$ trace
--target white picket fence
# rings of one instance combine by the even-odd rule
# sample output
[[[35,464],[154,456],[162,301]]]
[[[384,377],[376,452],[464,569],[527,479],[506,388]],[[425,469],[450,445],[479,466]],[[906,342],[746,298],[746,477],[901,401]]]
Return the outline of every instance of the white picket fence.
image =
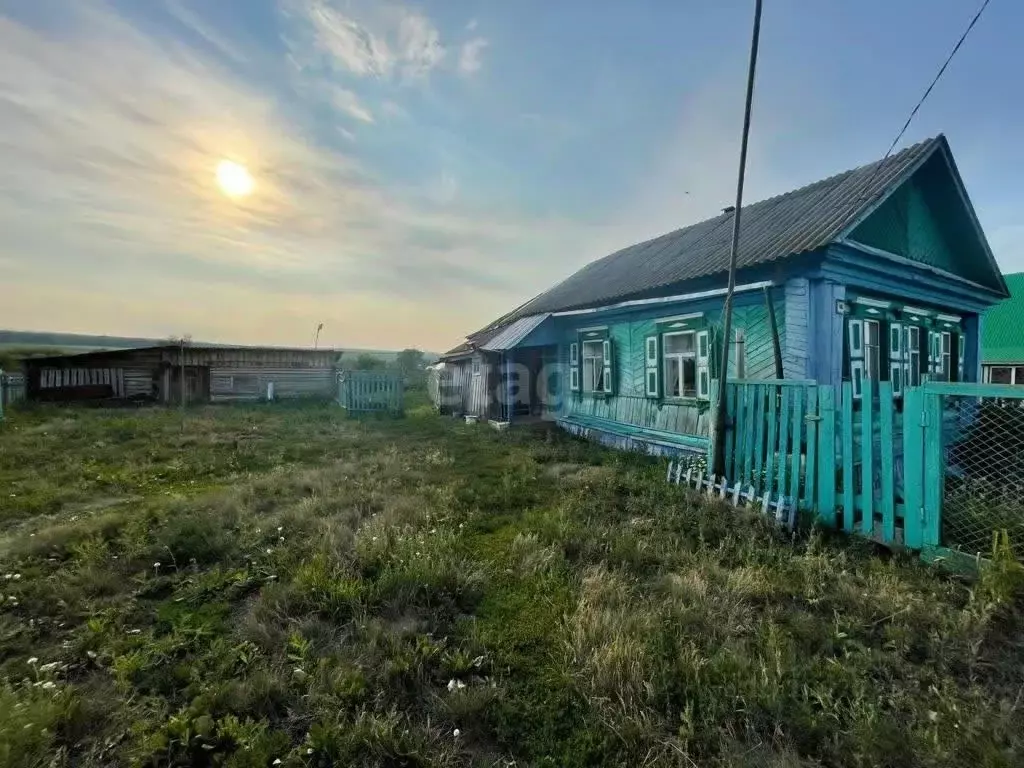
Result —
[[[684,467],[684,463],[674,460],[669,463],[666,478],[667,482],[692,487],[697,491],[706,494],[708,498],[716,498],[730,503],[737,508],[754,508],[771,516],[780,525],[785,526],[787,530],[794,530],[796,519],[796,505],[782,495],[773,495],[767,492],[759,497],[753,485],[743,486],[740,482],[730,486],[725,477],[704,474],[703,470],[690,466]]]

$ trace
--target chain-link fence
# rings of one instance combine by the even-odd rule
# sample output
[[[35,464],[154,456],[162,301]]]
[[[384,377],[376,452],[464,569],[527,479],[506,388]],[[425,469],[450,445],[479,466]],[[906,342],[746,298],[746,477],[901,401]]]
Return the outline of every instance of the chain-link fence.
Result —
[[[994,534],[1007,531],[1010,545],[1017,559],[1024,561],[1024,389],[1018,397],[986,397],[946,394],[941,396],[944,483],[941,522],[941,544],[948,548],[986,557],[992,554]]]

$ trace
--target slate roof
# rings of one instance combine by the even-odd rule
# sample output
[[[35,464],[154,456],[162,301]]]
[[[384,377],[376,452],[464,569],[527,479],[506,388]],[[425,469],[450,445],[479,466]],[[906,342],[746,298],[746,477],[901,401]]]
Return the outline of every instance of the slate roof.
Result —
[[[549,312],[540,314],[524,316],[503,327],[498,333],[480,344],[481,348],[490,351],[503,351],[513,348],[550,316]]]
[[[1024,363],[1024,273],[1004,275],[1011,296],[986,312],[983,319],[982,342],[982,363]]]
[[[907,148],[887,158],[837,175],[781,195],[742,207],[738,268],[762,265],[823,247],[853,227],[886,193],[940,148],[949,151],[945,137],[940,135]],[[733,214],[727,213],[623,249],[591,263],[558,284],[469,337],[476,342],[520,317],[599,305],[640,295],[680,282],[724,273],[728,270]]]

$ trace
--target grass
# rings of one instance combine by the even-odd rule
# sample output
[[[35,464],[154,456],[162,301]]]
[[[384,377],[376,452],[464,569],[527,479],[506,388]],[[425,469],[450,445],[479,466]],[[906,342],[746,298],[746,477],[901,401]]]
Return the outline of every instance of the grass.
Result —
[[[421,408],[398,421],[350,421],[331,405],[211,407],[187,412],[45,409],[15,412],[0,430],[0,765],[419,766],[858,766],[1019,765],[1024,748],[1024,624],[1011,570],[987,571],[974,583],[955,580],[907,556],[883,554],[865,542],[810,532],[787,536],[764,521],[665,485],[659,462],[600,449],[551,432],[501,432],[440,419]]]

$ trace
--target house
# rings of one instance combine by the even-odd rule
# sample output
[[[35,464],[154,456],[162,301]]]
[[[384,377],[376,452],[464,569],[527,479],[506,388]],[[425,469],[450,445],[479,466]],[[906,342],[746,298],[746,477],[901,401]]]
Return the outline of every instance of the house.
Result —
[[[987,383],[1024,386],[1024,272],[1004,276],[1010,291],[1010,297],[988,311],[983,318],[982,349],[983,381]]]
[[[881,379],[890,381],[896,395],[925,379],[978,381],[981,370],[979,316],[1009,293],[974,212],[946,139],[940,135],[876,162],[743,208],[729,360],[731,378],[809,380],[828,385],[850,380],[855,399],[869,396]],[[613,445],[664,454],[707,450],[712,398],[724,347],[721,330],[733,216],[729,209],[718,216],[616,252],[594,262],[472,335],[444,356],[454,411],[482,418],[513,422],[546,417],[571,431]]]
[[[36,401],[129,400],[161,402],[222,402],[313,396],[329,397],[335,395],[338,352],[329,350],[228,346],[189,343],[185,345],[171,343],[139,348],[29,358],[24,361],[27,399]]]

